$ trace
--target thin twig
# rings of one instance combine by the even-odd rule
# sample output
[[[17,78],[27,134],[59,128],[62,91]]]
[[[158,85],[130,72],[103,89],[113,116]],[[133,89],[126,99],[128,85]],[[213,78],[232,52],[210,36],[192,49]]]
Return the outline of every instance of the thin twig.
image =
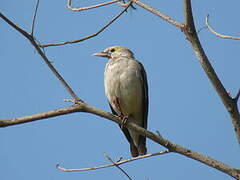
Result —
[[[72,4],[72,0],[68,0],[67,7],[69,9],[73,11],[82,11],[91,9],[100,7],[115,3],[120,1],[122,0],[114,0],[107,2],[91,6],[78,8],[73,8],[71,4]]]
[[[67,172],[84,171],[95,170],[105,168],[111,167],[116,165],[114,164],[120,165],[123,164],[142,159],[155,156],[170,153],[170,151],[168,150],[164,150],[166,151],[163,151],[155,153],[145,155],[132,158],[125,160],[118,161],[114,162],[115,164],[111,163],[111,164],[104,165],[100,166],[87,168],[73,169],[69,169],[62,167],[58,164],[56,167],[57,167],[57,169]]]
[[[131,0],[131,2],[133,2],[139,6],[145,9],[158,16],[164,20],[177,27],[181,29],[182,28],[185,26],[181,23],[175,20],[169,16],[166,15],[160,12],[160,11],[153,8],[148,5],[147,5],[142,2],[138,0]]]
[[[125,175],[127,176],[129,180],[133,180],[132,179],[128,174],[127,172],[122,169],[119,165],[120,164],[116,164],[119,162],[114,162],[110,156],[106,153],[104,153],[104,156],[117,168]]]
[[[98,31],[97,32],[92,34],[80,39],[71,41],[67,41],[59,43],[55,43],[45,44],[40,45],[40,47],[44,47],[57,46],[69,44],[76,43],[78,43],[85,40],[92,38],[96,36],[106,29],[109,26],[116,20],[125,12],[127,11],[127,9],[131,6],[131,2],[129,5],[128,3],[128,6],[124,8],[124,10],[122,11],[117,15],[113,18],[104,26]]]
[[[48,59],[37,43],[35,41],[33,37],[25,31],[19,27],[11,21],[1,13],[0,12],[0,17],[11,26],[19,32],[25,37],[27,38],[37,51],[38,53],[42,58],[47,65],[58,79],[67,91],[72,97],[74,100],[78,101],[83,102],[75,93],[68,84],[58,72]]]
[[[35,23],[37,11],[38,9],[40,0],[37,0],[37,1],[34,13],[32,22],[31,35],[32,37],[34,33],[34,31]]]
[[[225,39],[227,39],[240,40],[240,37],[236,37],[227,35],[223,35],[215,31],[209,24],[209,14],[207,14],[205,21],[205,23],[207,27],[210,31],[211,32],[218,37]]]

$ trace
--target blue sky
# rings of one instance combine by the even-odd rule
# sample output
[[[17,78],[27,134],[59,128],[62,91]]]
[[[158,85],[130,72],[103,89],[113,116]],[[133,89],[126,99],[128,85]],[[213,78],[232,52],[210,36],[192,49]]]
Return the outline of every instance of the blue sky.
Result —
[[[137,11],[130,10],[98,36],[81,43],[57,47],[50,47],[45,49],[46,54],[57,69],[78,95],[84,102],[110,112],[104,92],[103,81],[103,73],[106,59],[93,57],[92,54],[113,45],[122,45],[130,48],[145,67],[148,77],[150,102],[148,124],[149,130],[154,132],[158,130],[162,136],[176,143],[216,159],[236,168],[240,166],[239,159],[239,145],[235,137],[230,117],[203,71],[183,33],[178,29],[137,6]],[[4,180],[53,179],[63,180],[88,179],[127,179],[121,172],[114,167],[95,171],[68,173],[59,171],[54,167],[58,163],[67,168],[76,168],[91,167],[109,163],[104,157],[103,152],[107,152],[116,161],[119,157],[130,158],[128,143],[116,124],[105,119],[86,113],[76,113],[68,115],[0,129],[0,140],[1,144],[0,153],[0,179]],[[0,32],[1,36],[0,47],[0,73],[1,91],[0,95],[1,119],[11,118],[44,112],[70,105],[62,100],[70,97],[27,40],[3,21],[0,20]],[[35,29],[35,38],[42,43],[48,43],[78,39],[95,32],[123,8],[113,5],[83,12],[72,12],[67,9],[65,0],[57,1],[41,0],[38,12]],[[204,178],[224,180],[233,178],[200,163],[177,154],[172,154],[165,155],[133,162],[122,166],[133,179],[194,179],[199,180]],[[207,55],[220,78],[227,90],[234,95],[240,86],[239,79],[240,74],[239,47],[239,41],[221,39],[217,38],[204,28],[199,34],[200,39]],[[193,1],[192,5],[197,29],[201,29],[204,25],[206,14],[210,13],[210,23],[218,32],[236,36],[240,36],[240,31],[236,14],[239,10],[240,2],[236,1]],[[23,1],[2,0],[0,11],[21,27],[30,32],[35,1]],[[152,1],[147,3],[183,23],[183,1],[173,0],[171,1]],[[149,140],[147,144],[149,153],[161,151],[165,149]],[[95,2],[75,2],[76,6],[86,6]]]

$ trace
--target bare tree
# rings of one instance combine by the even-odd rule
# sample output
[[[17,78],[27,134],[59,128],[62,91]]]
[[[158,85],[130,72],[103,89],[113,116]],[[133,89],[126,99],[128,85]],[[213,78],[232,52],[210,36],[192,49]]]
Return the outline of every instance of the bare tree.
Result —
[[[109,26],[131,8],[140,7],[171,24],[182,32],[192,47],[192,49],[203,69],[228,112],[235,132],[238,143],[240,143],[240,116],[237,103],[240,95],[240,90],[235,96],[231,96],[220,80],[211,64],[199,40],[198,34],[195,27],[192,9],[190,0],[183,0],[184,8],[184,23],[179,22],[171,17],[162,13],[158,10],[138,0],[133,0],[126,2],[119,0],[115,0],[93,6],[81,8],[73,8],[70,0],[68,0],[67,8],[73,11],[84,11],[90,9],[94,9],[103,6],[107,6],[114,3],[118,3],[118,5],[123,6],[123,10],[115,16],[105,25],[96,32],[85,37],[75,40],[44,44],[39,44],[34,34],[37,10],[38,9],[39,1],[37,3],[33,18],[31,32],[30,34],[24,29],[19,26],[12,20],[0,12],[0,17],[9,25],[17,31],[30,42],[42,59],[48,66],[64,87],[73,99],[65,101],[72,101],[73,105],[46,112],[20,117],[16,117],[12,119],[0,119],[0,127],[14,126],[15,125],[40,120],[46,119],[67,114],[85,112],[99,116],[112,121],[121,125],[121,119],[112,114],[90,105],[82,100],[72,89],[56,69],[45,54],[43,49],[52,46],[62,46],[68,44],[72,44],[79,43],[99,35],[102,32],[107,28],[111,28]],[[176,153],[204,164],[220,171],[236,179],[240,179],[240,170],[215,159],[174,143],[157,133],[154,133],[138,126],[131,122],[127,122],[126,126],[167,149],[168,150],[125,160],[121,159],[115,162],[108,156],[106,156],[111,163],[112,164],[98,167],[83,169],[68,169],[58,166],[58,168],[64,171],[77,171],[97,169],[111,166],[115,166],[125,173],[119,166],[121,164],[140,159],[168,153]],[[209,25],[207,20],[206,22],[207,27],[214,33],[219,36]],[[239,39],[237,38],[229,38],[232,39]]]

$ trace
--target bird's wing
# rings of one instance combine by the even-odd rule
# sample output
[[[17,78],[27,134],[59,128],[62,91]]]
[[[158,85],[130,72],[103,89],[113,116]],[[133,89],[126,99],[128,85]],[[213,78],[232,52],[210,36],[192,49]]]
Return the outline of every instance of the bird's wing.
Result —
[[[148,89],[147,76],[143,66],[140,62],[138,62],[141,67],[140,70],[140,74],[141,86],[143,91],[142,102],[142,109],[141,109],[143,117],[142,121],[143,121],[142,127],[146,129],[147,129],[147,125],[148,111],[148,107],[149,103],[148,98]],[[146,137],[142,136],[139,136],[139,147],[144,149],[141,149],[143,150],[138,149],[138,152],[140,155],[140,151],[143,151],[145,155],[146,151]]]
[[[147,125],[148,109],[149,104],[148,95],[148,89],[147,76],[143,66],[139,61],[139,63],[141,67],[140,73],[142,89],[143,89],[142,105],[143,106],[142,109],[143,117],[144,119],[143,126],[146,130],[147,129]]]

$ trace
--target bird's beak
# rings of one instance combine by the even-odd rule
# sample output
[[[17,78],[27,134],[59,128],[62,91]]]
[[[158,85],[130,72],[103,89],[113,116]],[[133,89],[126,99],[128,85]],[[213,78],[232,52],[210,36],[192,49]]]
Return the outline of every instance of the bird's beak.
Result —
[[[98,52],[100,53],[95,53],[91,55],[93,56],[104,57],[108,57],[108,54],[105,52]]]

